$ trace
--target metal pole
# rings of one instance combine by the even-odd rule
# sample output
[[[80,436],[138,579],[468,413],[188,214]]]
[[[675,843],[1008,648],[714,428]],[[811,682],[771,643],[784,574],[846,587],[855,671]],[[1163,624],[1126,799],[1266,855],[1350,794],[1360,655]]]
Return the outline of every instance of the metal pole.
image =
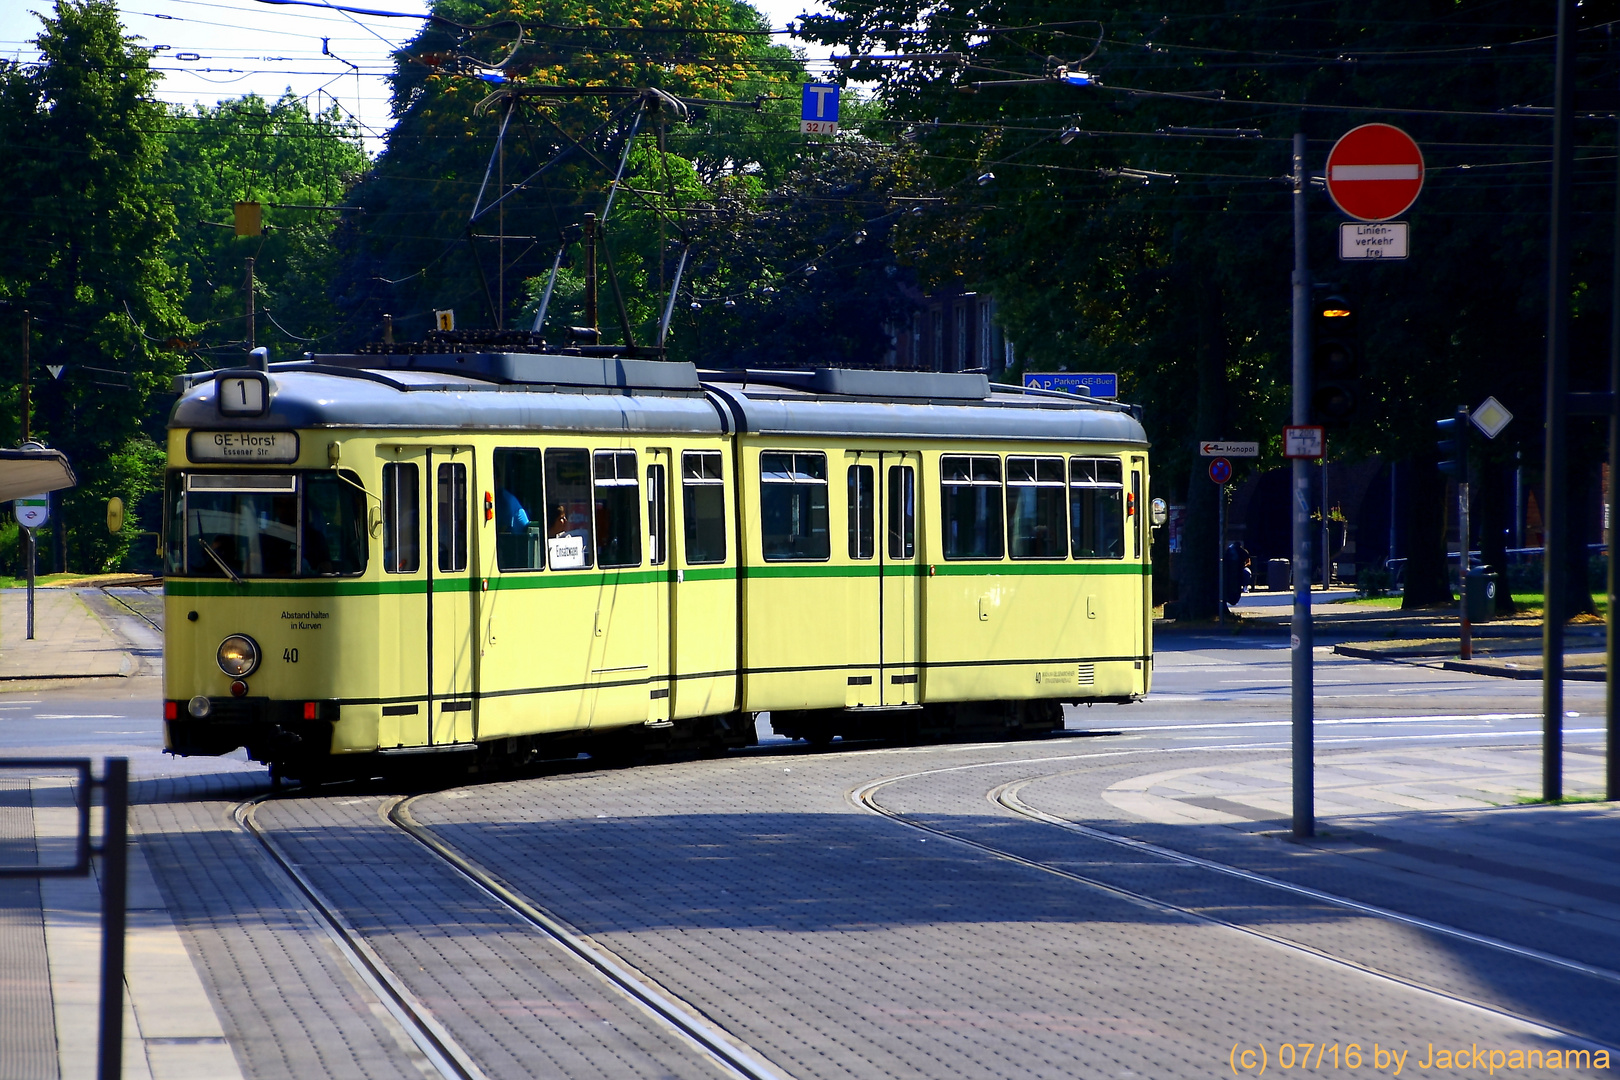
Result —
[[[22,361],[23,375],[21,386],[21,442],[26,443],[30,441],[31,435],[30,428],[31,406],[30,396],[31,374],[30,352],[31,320],[29,311],[23,311]]]
[[[246,334],[249,353],[256,347],[255,336],[255,324],[256,302],[254,283],[255,279],[254,268],[255,258],[249,257],[246,261],[247,281],[246,279],[247,297]]]
[[[598,325],[598,294],[596,234],[597,217],[591,213],[585,213],[584,219],[585,279],[585,320],[589,328],[596,329]]]
[[[1312,631],[1310,566],[1312,543],[1309,515],[1309,461],[1298,458],[1292,462],[1293,507],[1292,527],[1294,604],[1291,624],[1293,835],[1300,839],[1314,835],[1313,635]],[[1296,132],[1293,143],[1293,212],[1295,263],[1292,278],[1292,418],[1295,425],[1308,425],[1311,380],[1309,338],[1310,286],[1306,224],[1306,136]]]
[[[102,782],[104,814],[101,885],[102,897],[102,947],[99,1051],[97,1080],[117,1080],[121,1077],[124,989],[127,873],[127,829],[128,761],[124,758],[108,758],[105,763],[105,776]]]
[[[1460,557],[1459,562],[1459,577],[1460,659],[1467,660],[1472,658],[1471,625],[1468,610],[1468,577],[1470,522],[1469,494],[1470,486],[1466,479],[1458,482],[1458,509]],[[1460,411],[1459,418],[1466,416],[1466,412]]]
[[[1224,485],[1217,484],[1218,518],[1217,550],[1218,572],[1218,624],[1224,628],[1226,609],[1226,505]]]
[[[1328,465],[1324,448],[1324,454],[1322,459],[1320,503],[1321,511],[1321,583],[1325,593],[1330,588],[1331,566],[1330,533],[1328,501]]]
[[[1543,685],[1543,800],[1550,802],[1562,799],[1562,743],[1564,623],[1567,615],[1565,570],[1566,522],[1566,437],[1568,337],[1569,332],[1570,208],[1572,193],[1573,151],[1572,126],[1574,0],[1559,0],[1557,21],[1548,310],[1545,450],[1543,488],[1544,552]]]
[[[35,583],[36,543],[33,529],[25,526],[21,530],[25,539],[27,595],[26,614],[26,640],[33,640],[35,635]]]
[[[1620,504],[1617,500],[1616,489],[1620,484],[1620,201],[1617,201],[1614,237],[1614,273],[1612,283],[1610,362],[1609,443],[1605,542],[1607,554],[1607,582],[1605,707],[1606,725],[1606,798],[1612,801],[1620,798],[1620,713],[1617,709],[1615,691],[1615,675],[1618,647],[1615,618],[1617,585],[1615,530],[1620,521]],[[1620,199],[1620,169],[1617,169],[1617,199]]]

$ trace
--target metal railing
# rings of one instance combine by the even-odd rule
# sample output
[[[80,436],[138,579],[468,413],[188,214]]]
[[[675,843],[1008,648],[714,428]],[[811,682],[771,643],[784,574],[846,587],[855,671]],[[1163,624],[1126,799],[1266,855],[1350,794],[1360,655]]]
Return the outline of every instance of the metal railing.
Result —
[[[106,758],[103,777],[95,778],[89,758],[0,758],[0,772],[73,773],[77,780],[73,787],[77,820],[72,863],[24,866],[0,865],[0,878],[91,877],[93,856],[101,856],[101,950],[97,1080],[120,1080],[122,1073],[123,1015],[127,886],[128,759]],[[100,845],[93,845],[91,834],[91,809],[96,788],[102,792],[104,818]]]

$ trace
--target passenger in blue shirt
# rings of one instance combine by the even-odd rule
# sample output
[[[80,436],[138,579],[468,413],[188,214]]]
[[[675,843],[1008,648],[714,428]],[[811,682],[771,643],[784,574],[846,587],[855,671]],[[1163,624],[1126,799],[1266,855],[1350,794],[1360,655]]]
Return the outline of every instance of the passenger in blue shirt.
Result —
[[[504,487],[497,487],[496,492],[497,527],[499,531],[516,533],[526,528],[530,521],[525,509],[516,497]]]

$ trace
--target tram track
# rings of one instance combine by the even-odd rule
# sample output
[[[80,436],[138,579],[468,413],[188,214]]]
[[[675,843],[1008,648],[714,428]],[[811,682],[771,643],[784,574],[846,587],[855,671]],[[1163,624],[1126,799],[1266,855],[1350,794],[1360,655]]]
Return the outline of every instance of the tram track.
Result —
[[[898,824],[1006,861],[1112,895],[1133,905],[1199,924],[1227,928],[1293,954],[1311,957],[1365,976],[1444,1000],[1467,1009],[1524,1026],[1533,1034],[1568,1040],[1592,1050],[1620,1054],[1620,1049],[1547,1023],[1513,1010],[1252,926],[1225,919],[964,836],[883,805],[876,796],[886,787],[909,780],[970,769],[1033,763],[1026,759],[925,770],[873,780],[848,792],[852,804]],[[1392,923],[1422,930],[1612,984],[1620,984],[1620,972],[1587,964],[1454,927],[1292,883],[1062,819],[1028,806],[1017,795],[1026,785],[1062,773],[1031,776],[995,786],[986,793],[992,805],[1029,820],[1164,860],[1168,864],[1194,867]]]
[[[526,923],[531,929],[583,965],[637,1009],[723,1074],[736,1080],[788,1080],[792,1079],[682,1001],[635,973],[623,961],[539,907],[435,835],[411,815],[409,805],[416,797],[390,797],[378,808],[382,819],[408,836],[488,898]],[[346,961],[363,980],[444,1080],[491,1080],[472,1057],[414,994],[405,982],[367,942],[297,862],[255,818],[256,809],[281,795],[266,794],[239,804],[233,811],[237,823],[257,840],[272,870],[299,896]]]

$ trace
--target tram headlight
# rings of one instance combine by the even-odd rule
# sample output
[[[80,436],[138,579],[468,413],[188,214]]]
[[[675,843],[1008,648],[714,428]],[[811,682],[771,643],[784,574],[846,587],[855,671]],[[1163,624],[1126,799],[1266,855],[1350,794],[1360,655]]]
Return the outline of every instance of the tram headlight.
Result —
[[[224,673],[234,678],[244,678],[252,673],[257,667],[260,661],[260,650],[256,643],[249,636],[237,634],[227,637],[220,645],[217,654],[217,662]]]

